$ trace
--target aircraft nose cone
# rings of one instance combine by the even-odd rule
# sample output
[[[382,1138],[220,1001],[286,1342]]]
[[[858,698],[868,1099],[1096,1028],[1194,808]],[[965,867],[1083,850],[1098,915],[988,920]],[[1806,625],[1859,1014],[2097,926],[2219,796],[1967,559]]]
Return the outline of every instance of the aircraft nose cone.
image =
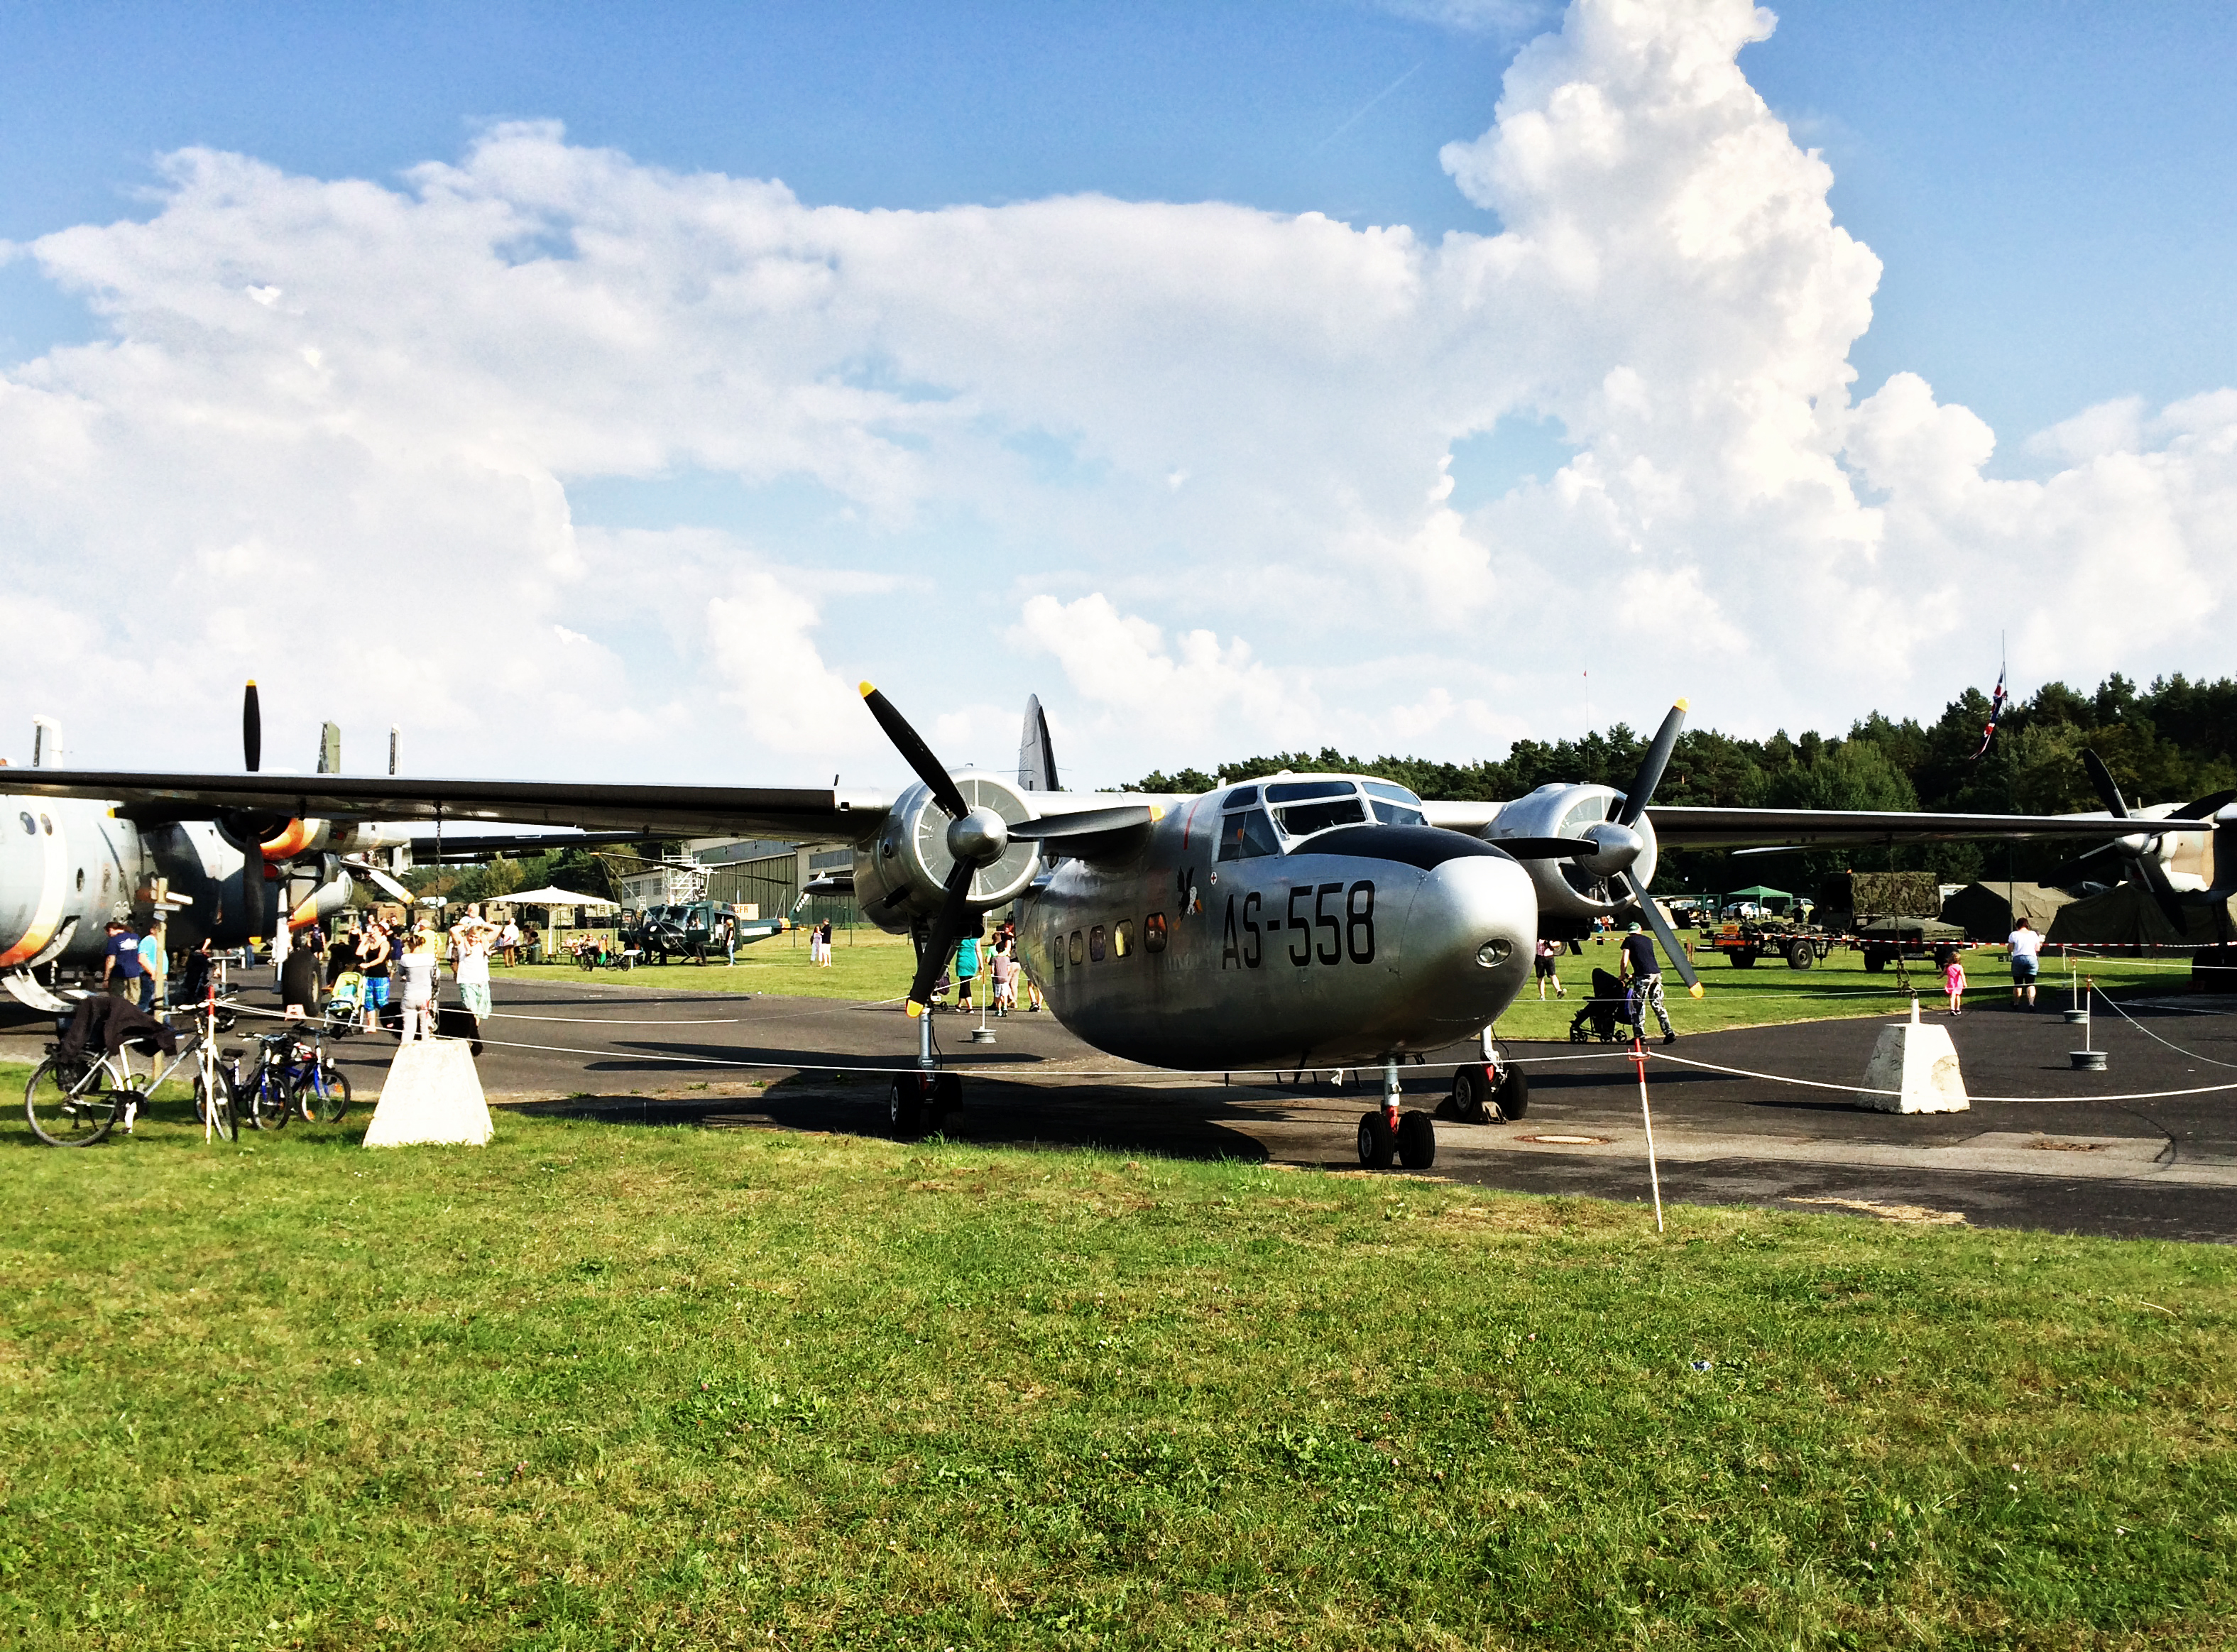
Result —
[[[1535,891],[1525,868],[1507,857],[1470,856],[1447,861],[1428,872],[1406,920],[1404,978],[1410,1010],[1432,1024],[1435,1042],[1470,1036],[1508,1007],[1528,979],[1538,925]]]
[[[958,861],[981,866],[992,862],[1006,852],[1009,840],[1006,823],[994,809],[982,805],[973,809],[949,824],[945,836],[949,853]]]

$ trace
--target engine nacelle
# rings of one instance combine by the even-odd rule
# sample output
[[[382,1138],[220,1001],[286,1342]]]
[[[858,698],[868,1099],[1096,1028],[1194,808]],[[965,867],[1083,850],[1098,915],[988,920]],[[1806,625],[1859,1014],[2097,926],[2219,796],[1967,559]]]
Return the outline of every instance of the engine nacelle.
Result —
[[[1600,785],[1549,783],[1508,804],[1480,835],[1495,845],[1502,837],[1564,837],[1595,839],[1601,846],[1598,854],[1578,860],[1541,860],[1524,862],[1538,891],[1541,933],[1554,939],[1582,936],[1598,918],[1627,919],[1638,915],[1636,902],[1614,896],[1607,880],[1611,871],[1624,870],[1640,889],[1651,887],[1660,851],[1650,818],[1643,814],[1627,831],[1614,827],[1597,832],[1624,798],[1622,792]],[[1638,841],[1635,854],[1628,839],[1633,834]]]
[[[349,874],[331,863],[332,857],[327,857],[328,876],[296,903],[287,918],[290,930],[304,929],[342,911],[348,906],[354,885]]]
[[[905,790],[889,809],[875,838],[854,849],[855,896],[868,919],[892,933],[907,933],[915,922],[932,917],[944,902],[947,881],[955,864],[948,843],[950,818],[921,782]],[[983,911],[1013,900],[1030,884],[1040,868],[1037,844],[1013,839],[999,858],[976,870],[969,889],[972,906]],[[1034,816],[1022,792],[1010,781],[993,775],[967,771],[954,777],[967,804],[990,809],[1007,823],[1023,823]]]

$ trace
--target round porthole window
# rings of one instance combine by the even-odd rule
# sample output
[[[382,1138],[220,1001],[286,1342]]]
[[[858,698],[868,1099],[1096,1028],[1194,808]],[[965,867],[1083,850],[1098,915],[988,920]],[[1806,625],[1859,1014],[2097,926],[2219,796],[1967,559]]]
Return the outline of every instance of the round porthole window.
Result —
[[[83,889],[85,882],[85,873],[82,868],[77,869],[76,876],[76,887],[80,892]]]
[[[27,835],[36,835],[36,826],[33,816],[26,810],[19,815],[20,823]]]
[[[46,834],[52,835],[53,826],[50,817],[46,815],[43,814],[39,816],[40,825]]]

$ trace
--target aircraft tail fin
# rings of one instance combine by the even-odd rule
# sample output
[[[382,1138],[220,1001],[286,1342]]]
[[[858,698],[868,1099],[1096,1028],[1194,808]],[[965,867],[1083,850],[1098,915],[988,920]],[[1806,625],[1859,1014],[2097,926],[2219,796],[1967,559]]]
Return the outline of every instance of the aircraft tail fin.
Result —
[[[1060,790],[1046,720],[1037,696],[1029,695],[1026,706],[1019,757],[1019,784],[1021,790],[1053,792]]]
[[[322,724],[316,772],[320,774],[339,774],[340,770],[340,731],[337,724],[327,722]]]

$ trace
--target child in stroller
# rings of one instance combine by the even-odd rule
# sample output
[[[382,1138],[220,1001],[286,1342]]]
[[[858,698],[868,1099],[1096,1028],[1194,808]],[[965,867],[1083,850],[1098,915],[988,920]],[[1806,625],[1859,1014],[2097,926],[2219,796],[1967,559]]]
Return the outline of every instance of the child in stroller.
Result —
[[[362,1013],[364,976],[356,970],[345,970],[336,977],[329,991],[324,1011],[328,1031],[337,1036],[345,1036],[356,1029]]]
[[[1572,1042],[1587,1042],[1587,1026],[1600,1042],[1618,1041],[1620,1026],[1627,1026],[1632,1019],[1630,999],[1624,986],[1613,974],[1596,968],[1592,973],[1592,993],[1573,1018],[1568,1034]]]

